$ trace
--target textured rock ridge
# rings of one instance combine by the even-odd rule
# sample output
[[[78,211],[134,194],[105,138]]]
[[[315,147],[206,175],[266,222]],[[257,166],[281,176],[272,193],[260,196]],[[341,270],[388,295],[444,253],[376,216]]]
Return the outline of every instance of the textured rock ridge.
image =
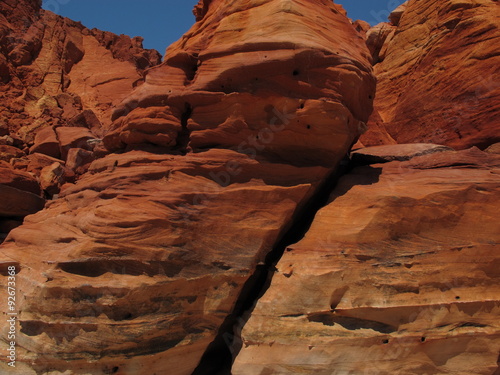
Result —
[[[63,186],[59,199],[50,202],[44,210],[27,218],[23,226],[11,232],[2,248],[2,266],[15,265],[18,269],[19,316],[18,367],[22,374],[64,373],[81,374],[139,374],[191,374],[227,317],[231,314],[245,284],[359,137],[371,112],[375,86],[368,48],[346,17],[329,1],[211,1],[196,6],[197,22],[183,38],[168,49],[164,63],[145,72],[145,81],[114,110],[113,123],[103,139],[110,154],[94,161],[76,184]],[[50,143],[52,135],[47,133],[45,143]],[[5,339],[5,322],[0,326]]]
[[[325,13],[316,15],[318,23],[308,16],[309,1],[268,1],[253,3],[235,2],[231,5],[216,0],[202,3],[206,14],[182,39],[169,48],[163,64],[146,72],[146,82],[115,111],[114,131],[104,138],[105,147],[113,151],[133,148],[148,142],[175,151],[184,151],[183,138],[189,132],[189,147],[196,151],[212,147],[236,148],[266,127],[273,116],[272,108],[287,109],[287,115],[297,115],[292,132],[277,132],[261,153],[266,157],[297,163],[309,162],[319,162],[325,165],[334,165],[337,159],[330,151],[332,142],[341,142],[334,133],[327,134],[322,130],[331,128],[321,118],[337,122],[338,126],[348,126],[355,138],[363,129],[372,109],[370,103],[374,93],[373,78],[359,62],[369,59],[365,49],[348,47],[363,40],[346,23],[347,19],[328,1],[322,1],[312,9],[327,7]],[[276,15],[276,23],[264,23],[258,20]],[[327,24],[339,33],[328,32]],[[187,121],[183,125],[183,115],[189,114]],[[344,90],[341,84],[354,88]],[[306,134],[309,142],[301,142]],[[353,70],[343,68],[353,65]],[[290,160],[295,157],[302,160]]]
[[[443,1],[432,0],[414,1],[408,2],[392,14],[390,23],[384,23],[376,26],[367,32],[367,42],[373,55],[378,82],[375,109],[369,124],[369,131],[360,139],[364,145],[423,142],[437,143],[460,149],[477,146],[482,149],[499,141],[498,126],[500,119],[500,72],[498,68],[500,60],[500,7],[498,1],[485,0]]]
[[[409,0],[390,14],[389,21],[371,28],[362,21],[351,22],[343,8],[329,0],[200,0],[193,11],[197,23],[168,49],[163,63],[157,52],[143,49],[140,40],[92,29],[40,9],[40,1],[8,0],[0,3],[0,233],[10,233],[0,248],[0,294],[7,295],[9,267],[16,267],[16,369],[0,360],[0,373],[23,375],[150,375],[397,374],[500,374],[500,259],[499,255],[500,163],[498,136],[498,0]],[[0,319],[0,352],[8,352],[10,324]],[[376,77],[379,86],[373,111]],[[361,136],[358,149],[348,153]],[[343,173],[335,188],[330,185]]]

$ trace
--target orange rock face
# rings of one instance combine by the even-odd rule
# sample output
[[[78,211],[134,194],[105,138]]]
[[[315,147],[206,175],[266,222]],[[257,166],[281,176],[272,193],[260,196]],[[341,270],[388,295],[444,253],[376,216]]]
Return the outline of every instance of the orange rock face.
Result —
[[[2,190],[0,206],[0,221],[4,220],[11,217],[22,217],[34,213],[43,208],[45,202],[41,195],[41,189],[36,179],[30,174],[25,172],[14,170],[9,164],[0,164],[0,187]]]
[[[376,74],[378,81],[375,109],[369,124],[369,131],[360,139],[364,145],[399,143],[428,142],[447,145],[457,149],[467,148],[475,145],[483,149],[499,141],[498,126],[500,122],[500,72],[499,68],[500,7],[497,1],[450,0],[438,1],[408,1],[405,9],[400,9],[391,16],[393,24],[381,24],[368,31],[367,40],[374,57]]]
[[[82,149],[92,153],[97,148],[105,127],[110,124],[111,109],[143,81],[143,70],[160,62],[160,55],[155,51],[142,49],[141,38],[130,38],[96,30],[90,30],[78,23],[40,9],[41,1],[33,0],[8,0],[0,3],[0,159],[13,165],[15,169],[33,174],[32,179],[40,178],[41,168],[48,166],[30,168],[32,161],[29,154],[44,154],[64,164],[68,155]],[[3,213],[4,215],[17,217],[19,212],[35,212],[42,207],[37,199],[28,199],[22,204],[26,209]],[[47,174],[41,184],[47,198],[58,192],[59,183],[47,185]],[[87,164],[71,162],[79,174],[83,173]],[[27,209],[28,202],[35,203],[31,209]],[[74,180],[74,171],[68,171]]]
[[[25,375],[52,371],[88,374],[161,374],[192,374],[204,353],[234,309],[252,275],[302,212],[360,135],[370,114],[375,85],[369,54],[363,39],[345,16],[329,1],[221,1],[201,2],[196,11],[198,21],[183,38],[169,49],[164,63],[147,71],[145,81],[114,110],[112,128],[104,135],[104,144],[111,154],[94,161],[77,183],[64,185],[59,198],[48,203],[46,209],[27,218],[23,226],[11,232],[2,248],[2,268],[12,265],[18,268],[19,318],[18,366]],[[69,128],[54,129],[62,153],[73,163],[76,148],[87,151],[77,140],[93,141]],[[50,177],[60,169],[55,162],[43,168],[49,189],[55,181]],[[79,63],[72,67],[71,74],[78,72]]]
[[[189,133],[189,148],[196,151],[214,147],[244,149],[264,143],[265,147],[257,146],[258,154],[270,159],[300,164],[315,163],[334,165],[338,160],[335,149],[346,147],[363,129],[372,109],[370,104],[374,94],[373,78],[366,67],[358,64],[369,59],[365,49],[356,47],[362,39],[346,22],[346,18],[328,1],[322,1],[310,11],[306,10],[311,6],[309,1],[280,2],[276,1],[261,1],[256,3],[213,1],[199,4],[196,11],[199,21],[182,39],[169,48],[163,64],[148,71],[145,84],[138,88],[114,113],[114,130],[103,139],[106,147],[112,151],[126,149],[145,142],[180,151],[185,151],[185,136]],[[272,131],[279,126],[274,109],[294,118],[279,118],[290,123],[287,131]],[[279,22],[261,22],[274,14]],[[348,137],[342,136],[330,129],[341,129]],[[322,14],[315,12],[319,9],[328,9]],[[339,30],[333,35],[329,29]],[[206,14],[199,9],[206,9]]]
[[[2,59],[5,63],[5,76],[2,97],[2,119],[8,119],[10,130],[15,131],[30,125],[29,133],[36,133],[37,129],[48,125],[64,125],[84,109],[93,111],[99,120],[105,125],[109,123],[109,114],[112,107],[118,103],[137,85],[141,83],[143,70],[160,62],[160,55],[155,51],[141,49],[141,38],[130,38],[96,30],[90,30],[78,23],[40,9],[40,1],[26,0],[14,0],[0,3],[0,23],[2,48]],[[112,69],[102,69],[103,66],[112,66]]]
[[[319,211],[310,229],[301,241],[289,247],[277,265],[271,286],[257,304],[242,332],[242,347],[233,367],[232,374],[405,374],[450,373],[492,374],[498,371],[498,354],[500,350],[500,326],[498,318],[500,305],[499,208],[500,181],[498,177],[500,162],[499,156],[473,149],[459,152],[447,151],[412,158],[408,161],[379,164],[356,168],[342,179],[330,198],[330,203]]]
[[[39,0],[0,1],[0,242],[0,291],[7,296],[9,266],[16,269],[16,369],[0,360],[0,373],[27,375],[153,375],[394,374],[498,374],[500,345],[499,230],[500,160],[498,138],[498,2],[487,0],[410,0],[391,13],[390,21],[371,28],[365,22],[348,20],[344,8],[327,0],[200,0],[194,10],[196,24],[168,50],[162,64],[157,52],[142,49],[141,40],[95,30],[40,9]],[[8,352],[10,323],[0,318],[0,352]],[[349,150],[367,128],[359,147],[346,159]],[[374,112],[375,80],[372,64],[380,82]],[[331,186],[340,170],[346,172],[335,188]]]

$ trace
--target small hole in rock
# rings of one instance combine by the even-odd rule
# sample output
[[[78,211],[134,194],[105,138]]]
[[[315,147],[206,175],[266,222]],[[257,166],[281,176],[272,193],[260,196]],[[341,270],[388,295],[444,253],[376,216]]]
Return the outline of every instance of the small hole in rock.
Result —
[[[307,125],[307,129],[311,129],[311,125]]]
[[[369,95],[369,99],[373,99],[373,96],[371,95]]]
[[[304,109],[304,105],[305,106],[303,102],[301,105],[300,103],[300,109]]]
[[[119,369],[119,367],[115,366],[117,367],[113,367],[112,372],[113,373],[117,373]]]
[[[298,70],[294,70],[292,74],[295,76],[299,75],[300,72]]]
[[[382,344],[388,344],[389,342],[389,340],[388,339],[384,339],[382,342],[384,343]]]
[[[455,298],[456,300],[460,300],[460,296],[456,296]]]
[[[426,340],[426,338],[425,337],[421,337],[421,342],[425,342]]]

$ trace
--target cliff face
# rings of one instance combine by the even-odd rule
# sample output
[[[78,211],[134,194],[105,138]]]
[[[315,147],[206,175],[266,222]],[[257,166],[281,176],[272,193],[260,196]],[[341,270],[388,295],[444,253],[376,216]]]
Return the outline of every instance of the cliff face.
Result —
[[[64,186],[58,199],[50,202],[44,210],[27,218],[23,226],[11,232],[2,249],[3,268],[14,264],[20,271],[17,277],[20,315],[19,367],[26,374],[47,372],[149,374],[155,373],[191,374],[222,326],[226,327],[238,301],[244,300],[255,271],[303,211],[361,133],[370,114],[375,85],[368,48],[345,16],[329,1],[268,1],[200,3],[196,25],[178,42],[171,46],[163,64],[146,71],[145,81],[114,110],[112,127],[104,135],[104,146],[113,153],[95,161],[76,184]]]
[[[196,23],[179,41],[170,46],[162,64],[156,52],[141,49],[140,40],[98,31],[41,10],[39,2],[10,0],[0,3],[0,75],[4,89],[0,103],[5,145],[0,144],[0,232],[8,233],[27,215],[23,225],[11,231],[0,250],[0,284],[5,292],[8,267],[17,268],[17,374],[170,374],[174,375],[235,374],[498,374],[500,349],[499,226],[500,159],[495,128],[498,124],[497,55],[498,1],[411,0],[392,12],[389,22],[370,28],[362,21],[351,22],[342,7],[327,0],[200,0],[194,10]],[[0,325],[1,344],[5,346],[9,327],[5,319]],[[359,145],[386,144],[348,152],[363,132]],[[2,360],[0,373],[12,371]]]
[[[40,1],[24,1],[13,0],[0,2],[0,172],[2,176],[1,189],[8,192],[9,199],[3,199],[0,203],[0,237],[19,224],[25,214],[37,212],[43,206],[44,200],[58,193],[60,186],[66,182],[72,182],[86,170],[91,161],[104,152],[99,141],[110,122],[111,111],[132,89],[143,81],[143,72],[146,68],[160,63],[160,55],[155,51],[142,49],[140,38],[130,38],[96,30],[89,30],[80,24],[40,9]],[[25,185],[18,183],[21,177],[40,187],[26,190]]]
[[[84,110],[92,111],[97,121],[105,125],[109,124],[110,112],[131,90],[135,86],[141,83],[143,70],[160,62],[160,55],[155,51],[142,49],[141,38],[130,38],[96,30],[90,30],[78,23],[40,9],[40,0],[13,0],[0,3],[0,38],[1,43],[0,68],[0,80],[3,85],[2,96],[1,124],[12,132],[24,135],[24,140],[29,147],[38,129],[48,126],[57,126],[66,125]],[[113,66],[113,69],[102,69],[102,66]],[[94,129],[98,132],[103,129]]]
[[[319,211],[310,229],[301,241],[288,247],[278,264],[271,285],[250,315],[248,322],[240,320],[242,344],[233,348],[235,354],[241,348],[233,368],[233,374],[407,374],[443,373],[462,374],[494,374],[498,369],[498,356],[500,349],[500,327],[498,319],[500,298],[498,244],[500,240],[498,220],[500,182],[498,177],[500,156],[472,149],[463,151],[445,151],[414,157],[407,161],[395,161],[358,167],[342,178],[330,197],[330,202]],[[406,145],[391,146],[401,156]]]
[[[360,139],[364,145],[423,142],[443,144],[459,149],[477,146],[483,149],[494,143],[499,142],[498,125],[500,121],[500,72],[498,68],[500,57],[500,7],[498,1],[486,0],[477,1],[427,0],[423,1],[409,1],[391,16],[392,22],[378,25],[368,32],[368,42],[376,63],[374,67],[378,82],[375,109],[370,121],[370,130]]]

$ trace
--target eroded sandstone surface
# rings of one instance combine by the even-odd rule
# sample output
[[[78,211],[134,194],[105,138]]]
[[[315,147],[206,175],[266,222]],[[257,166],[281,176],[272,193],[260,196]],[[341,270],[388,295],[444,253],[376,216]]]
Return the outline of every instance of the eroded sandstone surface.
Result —
[[[500,4],[495,0],[430,0],[420,1],[410,0],[391,14],[391,22],[378,25],[367,32],[367,41],[374,58],[374,68],[378,81],[374,112],[369,123],[369,131],[360,139],[364,145],[399,143],[437,143],[460,149],[476,146],[483,149],[499,141],[500,104]]]
[[[1,358],[0,372],[19,374],[225,375],[320,374],[328,375],[415,374],[498,374],[500,357],[499,220],[500,161],[498,142],[498,2],[489,0],[409,0],[391,13],[389,21],[371,28],[366,22],[349,20],[343,7],[328,0],[200,0],[194,10],[196,23],[180,40],[169,47],[162,64],[158,53],[141,48],[141,40],[95,30],[40,9],[38,0],[9,0],[0,2],[0,197],[0,233],[10,233],[0,250],[0,285],[5,296],[9,266],[17,268],[16,372]],[[0,322],[1,350],[6,346],[10,326],[4,318]],[[361,139],[347,160],[346,156],[361,135]]]
[[[395,161],[358,167],[342,178],[330,198],[330,203],[319,211],[310,229],[301,241],[288,247],[278,264],[270,287],[258,302],[248,321],[240,320],[242,347],[233,367],[233,374],[442,374],[498,374],[498,359],[500,351],[500,293],[499,220],[500,159],[498,155],[486,153],[475,148],[458,152],[446,151],[412,158],[407,161]]]

